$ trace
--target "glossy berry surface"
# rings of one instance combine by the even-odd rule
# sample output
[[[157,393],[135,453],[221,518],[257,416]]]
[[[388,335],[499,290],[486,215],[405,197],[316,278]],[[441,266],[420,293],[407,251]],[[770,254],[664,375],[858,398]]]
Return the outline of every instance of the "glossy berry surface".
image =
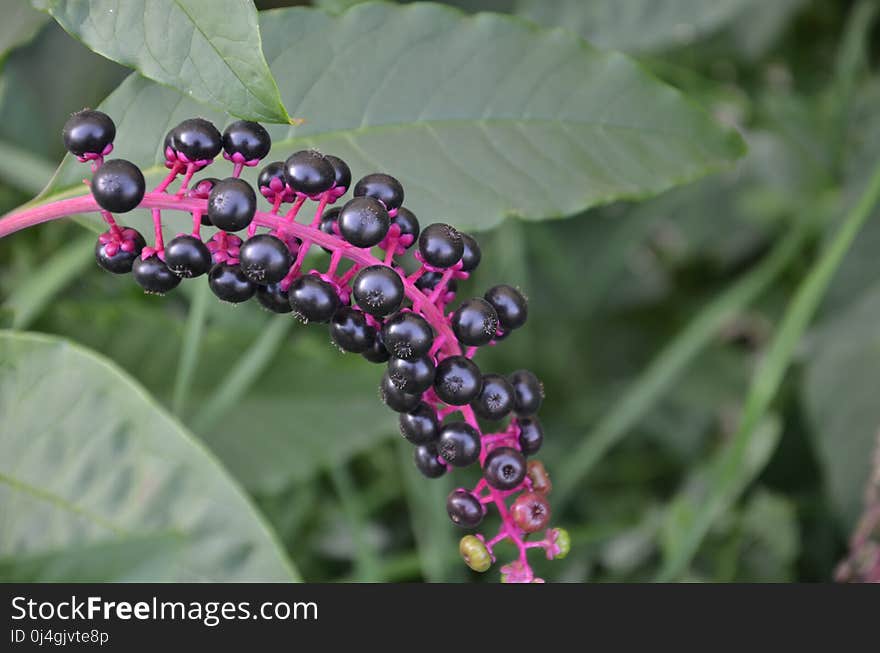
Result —
[[[462,344],[469,346],[484,346],[494,339],[498,326],[498,318],[495,310],[490,303],[481,298],[472,298],[462,303],[456,310],[451,319],[451,326],[456,336]]]
[[[481,523],[485,515],[485,509],[483,505],[474,494],[464,489],[456,489],[448,495],[446,504],[447,512],[452,522],[463,528],[475,528]]]
[[[471,406],[476,414],[483,419],[492,420],[500,420],[507,416],[514,407],[514,391],[512,386],[506,378],[497,374],[484,374],[482,380],[482,385],[479,395],[471,402]]]
[[[505,284],[500,284],[491,288],[485,293],[484,297],[495,309],[501,328],[506,331],[516,329],[524,325],[528,316],[528,309],[526,299],[517,289]]]
[[[426,355],[421,357],[412,359],[391,358],[388,363],[388,373],[393,383],[402,390],[408,393],[421,393],[431,387],[434,381],[436,368],[432,358]]]
[[[380,396],[382,400],[388,407],[397,412],[408,412],[414,410],[421,402],[421,395],[408,393],[397,387],[391,379],[387,369],[382,378],[380,385]]]
[[[222,301],[230,303],[241,303],[247,301],[255,294],[257,286],[246,277],[239,266],[223,262],[216,264],[209,273],[209,285],[213,293]]]
[[[446,468],[438,459],[438,453],[434,444],[417,445],[414,450],[414,462],[417,469],[427,478],[438,478],[442,476],[446,473]]]
[[[276,198],[279,194],[283,200],[285,197],[285,192],[289,192],[284,172],[284,162],[271,162],[262,168],[258,176],[257,185],[262,195],[270,202],[274,202]]]
[[[201,240],[190,235],[181,235],[171,240],[165,247],[165,263],[172,272],[181,277],[190,278],[199,276],[209,271],[213,263],[211,254],[207,247]]]
[[[412,211],[405,207],[401,206],[392,220],[392,224],[397,225],[400,231],[400,236],[410,236],[412,240],[407,248],[417,241],[420,233],[420,225],[417,217]]]
[[[419,251],[424,260],[430,265],[439,268],[449,268],[460,261],[464,252],[464,246],[461,235],[457,230],[448,224],[436,223],[426,226],[419,237]]]
[[[386,209],[379,201],[369,197],[356,197],[345,204],[338,215],[337,220],[339,232],[344,239],[356,247],[373,247],[382,241],[388,232],[390,224],[390,218]]]
[[[404,198],[404,189],[398,180],[389,175],[381,173],[368,174],[359,180],[355,186],[353,193],[354,197],[369,197],[380,201],[390,211],[398,208],[402,205]]]
[[[310,196],[320,194],[332,188],[336,177],[336,173],[331,163],[319,152],[312,150],[303,150],[293,153],[284,163],[284,173],[287,184],[295,191]]]
[[[435,412],[428,404],[421,403],[411,411],[399,414],[399,428],[402,436],[413,444],[418,445],[427,444],[436,441],[439,435],[439,423]]]
[[[428,353],[434,341],[434,331],[430,324],[421,316],[411,311],[400,311],[386,319],[382,331],[385,346],[395,357],[403,359],[412,359],[424,356]]]
[[[134,279],[144,290],[148,294],[162,295],[178,286],[181,279],[171,271],[157,256],[152,256],[145,259],[139,257],[133,262],[132,271]]]
[[[332,285],[314,275],[303,275],[293,281],[288,290],[290,304],[294,315],[304,322],[315,322],[319,323],[328,322],[333,316],[339,305],[339,297]]]
[[[362,352],[363,357],[370,362],[377,364],[387,362],[390,358],[390,354],[386,348],[382,336],[381,331],[375,331],[375,333],[372,344],[366,351]]]
[[[334,177],[333,188],[346,189],[351,185],[351,171],[348,165],[341,158],[331,155],[324,155],[325,160],[333,167],[334,173]]]
[[[126,228],[116,232],[109,231],[102,234],[97,240],[94,253],[96,261],[101,268],[114,274],[124,274],[130,272],[134,261],[140,254],[146,243],[142,235],[134,229]]]
[[[288,247],[278,238],[269,234],[258,234],[245,241],[241,247],[239,256],[241,269],[250,280],[256,283],[266,285],[281,281],[287,274],[293,262]]]
[[[204,161],[213,159],[220,153],[222,146],[222,136],[213,123],[201,118],[194,118],[183,121],[169,132],[169,139],[172,149],[179,153],[184,155],[189,162]]]
[[[88,154],[101,155],[104,151],[114,140],[116,133],[115,125],[112,119],[104,112],[86,109],[73,114],[64,125],[62,132],[62,136],[65,147],[70,153],[76,156],[82,156]]]
[[[437,285],[442,279],[443,274],[441,272],[431,271],[423,274],[415,283],[416,287],[423,292],[429,292],[435,289]],[[448,292],[455,292],[457,289],[457,283],[455,279],[450,279],[446,286]]]
[[[363,312],[347,306],[342,306],[331,317],[329,330],[331,339],[342,351],[354,353],[362,353],[368,350],[372,344],[375,337],[375,329],[369,325]]]
[[[239,120],[227,126],[222,135],[221,141],[223,150],[231,157],[237,154],[245,161],[252,161],[264,159],[271,149],[271,138],[268,132],[262,125],[251,121]]]
[[[91,183],[91,191],[95,200],[100,207],[112,213],[122,213],[130,211],[137,207],[143,199],[145,192],[145,180],[141,171],[135,164],[123,159],[113,159],[104,162],[93,175]]]
[[[209,196],[207,206],[207,214],[210,221],[214,226],[225,231],[232,232],[239,231],[249,226],[254,217],[256,210],[256,196],[252,187],[245,181],[234,177],[230,177],[216,183]]]
[[[260,305],[272,312],[280,314],[290,313],[292,310],[289,299],[289,295],[287,291],[282,289],[280,282],[267,285],[258,285],[256,292],[256,297]]]
[[[544,436],[543,429],[538,419],[534,418],[522,418],[518,420],[519,432],[518,440],[522,453],[527,456],[537,453],[540,449],[543,443]]]
[[[359,306],[366,312],[377,317],[381,317],[391,314],[399,309],[404,299],[404,287],[399,275],[388,266],[380,265],[374,265],[363,269],[358,272],[352,285],[352,293]]]
[[[482,386],[482,376],[478,367],[473,361],[463,356],[449,356],[438,363],[435,375],[434,389],[438,397],[449,405],[460,406],[468,404],[478,396]]]
[[[492,450],[487,456],[483,465],[484,477],[489,485],[498,490],[511,490],[518,486],[526,477],[526,461],[520,452],[513,448],[503,446]]]
[[[543,387],[537,377],[531,372],[527,370],[519,370],[509,375],[508,379],[513,387],[515,395],[515,402],[514,411],[520,417],[528,417],[533,415],[539,411],[543,398]]]
[[[527,533],[533,533],[544,529],[548,526],[551,515],[550,507],[545,495],[537,492],[527,492],[518,496],[511,506],[511,512],[513,519],[517,526]]]
[[[462,266],[461,271],[470,272],[476,269],[481,261],[482,255],[480,247],[474,238],[467,234],[461,234],[463,249],[461,260]]]
[[[457,467],[465,467],[474,463],[478,460],[481,448],[479,432],[464,421],[454,421],[441,426],[440,432],[437,444],[438,450],[442,458],[451,465]]]

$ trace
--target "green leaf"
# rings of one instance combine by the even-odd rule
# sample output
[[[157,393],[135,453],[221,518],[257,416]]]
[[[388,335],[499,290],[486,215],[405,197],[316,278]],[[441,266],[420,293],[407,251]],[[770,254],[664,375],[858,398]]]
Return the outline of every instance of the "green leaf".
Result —
[[[0,23],[0,63],[11,50],[30,41],[48,19],[46,15],[32,8],[25,0],[5,0],[0,6],[3,12],[3,19]]]
[[[714,32],[743,14],[749,8],[762,3],[758,0],[653,0],[555,0],[551,3],[544,0],[516,0],[515,9],[519,14],[546,25],[561,26],[577,32],[596,47],[618,49],[630,52],[647,52],[685,45]]]
[[[258,513],[214,458],[130,379],[107,360],[64,340],[29,334],[0,333],[0,491],[4,530],[0,539],[0,571],[4,580],[23,577],[48,581],[80,580],[221,581],[294,581],[298,577]],[[129,564],[156,538],[161,541],[153,555],[134,567]],[[66,556],[67,549],[73,550],[75,567]]]
[[[721,128],[677,91],[653,78],[623,54],[598,52],[571,33],[542,29],[509,17],[486,14],[470,17],[449,8],[431,4],[400,6],[369,3],[335,17],[315,9],[293,8],[261,14],[265,51],[288,105],[307,121],[299,127],[272,127],[273,159],[283,159],[295,150],[312,147],[344,157],[357,176],[381,169],[399,177],[407,191],[407,204],[429,220],[449,219],[462,228],[488,229],[510,215],[534,220],[573,214],[596,204],[651,195],[723,167],[744,151],[738,134]],[[156,174],[162,170],[161,149],[165,133],[182,119],[202,114],[222,125],[228,118],[185,99],[173,91],[133,75],[100,106],[118,122],[117,153]],[[51,195],[81,193],[82,167],[69,159],[63,164],[50,190]],[[303,52],[324,52],[326,56],[302,56]]]
[[[864,493],[870,474],[872,454],[880,427],[880,405],[875,391],[880,383],[880,333],[876,327],[880,318],[880,285],[875,285],[862,298],[822,325],[811,337],[803,391],[804,401],[812,428],[811,432],[825,480],[825,490],[842,525],[848,530],[854,526],[863,507]]]
[[[146,77],[179,90],[186,95],[243,118],[287,124],[290,120],[262,51],[257,12],[251,0],[33,0],[36,6],[49,12],[63,28],[96,52],[121,64],[134,68]]]

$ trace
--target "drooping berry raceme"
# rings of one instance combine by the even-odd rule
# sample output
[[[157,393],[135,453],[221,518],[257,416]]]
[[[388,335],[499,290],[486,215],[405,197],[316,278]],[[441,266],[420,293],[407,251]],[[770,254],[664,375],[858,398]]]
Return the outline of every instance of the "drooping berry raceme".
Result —
[[[91,195],[61,201],[0,219],[0,236],[47,219],[97,210],[108,226],[94,247],[99,266],[115,274],[130,273],[147,294],[164,294],[185,280],[205,275],[212,291],[221,301],[238,304],[255,298],[265,310],[324,325],[337,348],[383,366],[378,397],[398,415],[400,434],[413,445],[414,466],[428,478],[438,478],[458,467],[481,466],[482,478],[473,489],[459,488],[449,495],[446,508],[452,522],[465,529],[479,526],[491,505],[497,506],[502,525],[494,538],[466,534],[459,547],[467,565],[485,572],[495,560],[495,547],[504,540],[512,542],[520,555],[501,570],[503,581],[536,581],[527,560],[528,549],[542,548],[548,558],[563,557],[571,547],[567,532],[550,527],[541,539],[529,539],[549,525],[551,480],[541,461],[527,458],[539,451],[545,434],[536,416],[544,391],[537,376],[522,369],[506,376],[482,371],[474,359],[480,347],[494,344],[527,322],[527,301],[520,291],[502,283],[453,307],[459,282],[469,277],[482,261],[478,241],[447,224],[421,226],[415,214],[404,206],[404,188],[394,177],[383,173],[366,174],[353,185],[353,198],[333,207],[352,186],[351,168],[340,158],[311,150],[296,151],[284,161],[268,162],[258,174],[256,190],[239,176],[244,168],[259,165],[272,149],[270,134],[257,123],[236,120],[221,132],[207,120],[193,117],[168,131],[163,149],[168,175],[150,192],[138,167],[124,159],[103,160],[113,150],[114,122],[102,112],[87,110],[74,114],[64,127],[63,138],[70,153],[92,166]],[[154,232],[151,244],[136,230],[117,224],[114,216],[138,208],[151,210]],[[192,228],[164,242],[163,211],[189,212]],[[232,174],[193,180],[193,174],[212,164],[220,153],[233,165]],[[318,247],[330,255],[326,269],[304,270],[305,255]],[[407,272],[401,255],[413,248],[418,268]],[[297,219],[307,201],[318,202],[313,218]],[[488,423],[508,422],[495,432],[484,432],[478,418]],[[270,204],[267,211],[258,208],[258,193]],[[203,236],[204,226],[217,231]],[[176,192],[168,189],[180,177]]]

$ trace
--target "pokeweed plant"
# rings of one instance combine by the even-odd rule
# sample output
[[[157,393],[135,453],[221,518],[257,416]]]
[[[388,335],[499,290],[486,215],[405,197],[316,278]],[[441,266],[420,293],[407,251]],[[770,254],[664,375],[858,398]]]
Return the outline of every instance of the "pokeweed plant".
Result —
[[[566,530],[550,527],[550,476],[540,461],[528,458],[539,451],[545,435],[536,415],[543,400],[543,387],[532,372],[484,373],[474,360],[480,348],[498,343],[524,324],[529,310],[523,291],[503,284],[457,304],[457,284],[474,273],[482,258],[476,239],[457,230],[460,226],[491,227],[507,214],[534,219],[569,214],[593,204],[656,193],[723,165],[742,151],[740,141],[622,55],[596,52],[575,36],[488,14],[474,19],[431,4],[407,8],[368,3],[336,18],[307,8],[265,13],[260,19],[265,49],[284,102],[296,101],[306,124],[268,130],[256,122],[263,114],[249,106],[252,87],[221,106],[236,119],[221,133],[215,126],[225,115],[134,74],[96,110],[77,111],[62,130],[70,156],[91,167],[88,195],[77,193],[82,172],[65,161],[43,198],[0,219],[0,238],[34,224],[83,213],[98,213],[107,225],[94,246],[97,263],[111,273],[131,275],[147,294],[165,294],[189,278],[205,276],[212,291],[222,302],[241,303],[255,297],[264,309],[327,325],[336,346],[386,367],[378,390],[383,401],[398,414],[401,434],[414,445],[414,463],[423,474],[434,479],[456,468],[479,464],[484,476],[473,488],[457,488],[447,498],[448,515],[458,526],[476,528],[493,505],[502,520],[497,535],[465,535],[459,549],[470,568],[484,572],[494,560],[496,544],[510,540],[519,555],[500,569],[504,581],[537,582],[526,553],[539,547],[548,558],[564,557],[571,545]],[[89,27],[108,17],[94,4],[82,15],[73,3],[51,2],[50,13],[93,48],[217,107],[217,97],[192,92],[190,79],[167,79],[153,73],[156,62],[120,55],[125,39],[97,43]],[[383,24],[388,43],[408,52],[406,57],[378,69],[348,44],[363,24]],[[136,208],[150,211],[152,234],[116,219]],[[192,227],[167,239],[168,213],[188,214]],[[328,58],[297,56],[298,50],[316,41],[331,44]],[[318,247],[330,254],[326,268],[306,269],[306,255]],[[461,217],[422,228],[416,216],[426,211]],[[232,165],[229,174],[202,175],[221,154]],[[513,67],[510,52],[526,48],[533,54],[527,66]],[[513,73],[517,87],[473,83]],[[253,184],[246,175],[279,150],[284,155],[262,167]],[[287,113],[268,93],[273,119],[283,122]],[[322,113],[320,92],[333,92],[334,110]],[[403,181],[415,187],[415,204],[404,206]],[[425,66],[437,58],[437,47],[445,48],[447,66]],[[148,181],[158,174],[154,152],[165,175],[148,191]],[[349,164],[363,172],[376,168],[354,184]],[[418,173],[424,161],[432,170],[427,185]],[[177,121],[183,110],[200,116]],[[339,83],[339,70],[347,71],[348,84]],[[130,159],[111,158],[115,147]],[[540,95],[522,91],[540,86]],[[411,249],[415,264],[403,258]],[[269,206],[258,208],[259,194]]]

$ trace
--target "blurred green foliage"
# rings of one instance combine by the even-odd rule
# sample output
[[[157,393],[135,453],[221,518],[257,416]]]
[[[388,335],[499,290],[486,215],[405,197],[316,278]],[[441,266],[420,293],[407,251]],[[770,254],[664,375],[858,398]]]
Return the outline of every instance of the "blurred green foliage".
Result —
[[[634,53],[647,68],[744,133],[750,152],[734,169],[638,204],[616,204],[567,219],[533,224],[513,220],[479,235],[484,263],[462,294],[500,282],[519,284],[530,297],[530,324],[483,357],[485,367],[506,371],[528,366],[544,380],[547,396],[541,417],[549,437],[540,458],[565,481],[554,521],[572,532],[572,553],[562,562],[536,561],[539,576],[562,581],[633,581],[653,579],[677,548],[705,497],[714,491],[711,463],[736,432],[750,383],[798,287],[861,194],[880,158],[877,3],[870,0],[720,1],[709,17],[684,0],[546,2],[461,0],[451,3],[469,10],[506,11],[597,37],[597,45]],[[454,532],[442,502],[452,484],[463,485],[468,473],[433,482],[417,477],[395,431],[395,419],[376,400],[375,369],[328,347],[326,333],[269,318],[252,305],[233,308],[204,300],[195,286],[158,301],[90,266],[89,234],[79,225],[54,223],[0,242],[0,322],[65,337],[103,353],[133,375],[202,439],[253,498],[305,579],[312,580],[458,580],[472,577],[457,559]],[[880,271],[875,252],[880,243],[880,226],[875,217],[863,229],[838,271],[750,447],[729,483],[736,488],[679,579],[726,581],[828,581],[859,515],[880,413],[874,393],[880,382],[880,341],[873,326],[880,317]],[[58,134],[69,111],[101,101],[127,74],[48,23],[28,42],[6,56],[0,81],[0,153],[26,151],[31,165],[23,176],[0,164],[0,209],[7,210],[30,198],[45,182],[62,154]],[[336,12],[355,2],[329,0],[319,3]],[[649,11],[616,12],[619,5],[654,7]],[[341,417],[332,408],[340,400],[349,407]]]

